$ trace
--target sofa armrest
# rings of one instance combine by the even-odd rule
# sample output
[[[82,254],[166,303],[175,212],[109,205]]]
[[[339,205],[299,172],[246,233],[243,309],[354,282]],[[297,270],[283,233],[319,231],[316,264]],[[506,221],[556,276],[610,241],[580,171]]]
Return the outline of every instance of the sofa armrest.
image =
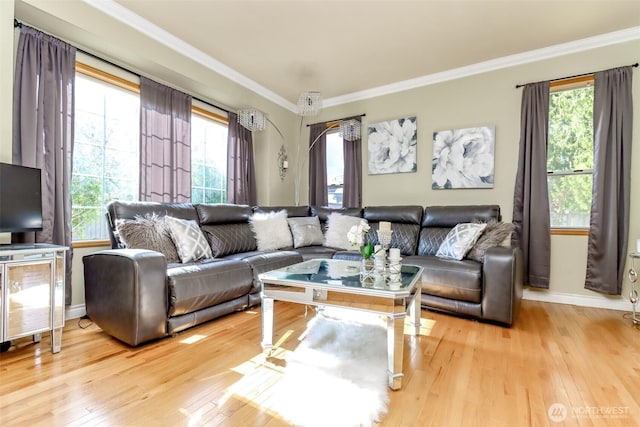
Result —
[[[523,283],[522,256],[521,249],[501,246],[488,248],[485,254],[483,266],[482,318],[511,326],[517,314],[522,296]]]
[[[166,281],[167,263],[163,255],[155,251],[131,249],[111,249],[83,256],[85,289],[85,299],[87,315],[106,333],[132,346],[154,339],[164,337],[166,333],[168,298]]]

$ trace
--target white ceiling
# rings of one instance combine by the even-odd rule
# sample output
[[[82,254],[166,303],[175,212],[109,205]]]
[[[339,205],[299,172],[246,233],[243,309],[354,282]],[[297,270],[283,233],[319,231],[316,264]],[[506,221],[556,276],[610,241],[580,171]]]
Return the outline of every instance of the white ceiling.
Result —
[[[432,0],[397,1],[383,0],[320,1],[226,0],[83,0],[88,4],[167,44],[188,52],[212,58],[216,71],[291,109],[301,91],[320,90],[326,103],[335,104],[426,84],[430,80],[474,73],[536,58],[535,53],[550,56],[572,50],[579,50],[626,39],[640,39],[640,0],[557,0],[553,1],[505,0],[436,1]]]

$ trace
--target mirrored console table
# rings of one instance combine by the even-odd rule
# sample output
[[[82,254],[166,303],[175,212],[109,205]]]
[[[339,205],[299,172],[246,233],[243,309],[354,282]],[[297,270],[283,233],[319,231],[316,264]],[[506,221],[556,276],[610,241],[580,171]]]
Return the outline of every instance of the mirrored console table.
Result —
[[[69,248],[62,246],[36,243],[34,244],[16,244],[0,245],[0,341],[3,349],[8,349],[11,340],[31,335],[35,342],[39,341],[43,332],[50,331],[52,353],[58,353],[61,348],[62,330],[64,325],[65,291],[65,253]]]
[[[629,293],[629,299],[632,305],[632,312],[630,316],[631,321],[635,325],[640,325],[640,318],[637,317],[636,306],[639,299],[639,296],[637,288],[637,281],[638,277],[635,265],[636,260],[640,259],[640,252],[636,252],[628,254],[632,263],[628,273],[628,277],[631,283],[631,289]]]

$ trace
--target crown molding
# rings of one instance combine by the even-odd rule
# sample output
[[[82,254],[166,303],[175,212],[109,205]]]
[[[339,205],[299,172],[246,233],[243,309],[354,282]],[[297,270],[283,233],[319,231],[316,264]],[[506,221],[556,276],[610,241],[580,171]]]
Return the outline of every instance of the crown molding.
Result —
[[[479,74],[571,54],[606,46],[640,39],[640,27],[633,27],[627,29],[544,48],[503,57],[416,78],[381,86],[336,97],[328,98],[323,101],[323,107],[329,107],[372,98],[404,91]]]
[[[475,75],[597,48],[629,41],[640,39],[640,26],[535,50],[503,57],[416,78],[384,85],[323,100],[323,108],[335,106],[400,92]],[[169,48],[188,57],[196,62],[284,108],[297,114],[297,106],[293,103],[175,36],[112,0],[81,0],[87,4],[121,22],[137,30]]]
[[[193,60],[211,70],[271,101],[292,112],[297,112],[297,106],[284,98],[242,74],[154,24],[112,0],[82,0],[83,2],[115,19],[144,34],[167,47]]]

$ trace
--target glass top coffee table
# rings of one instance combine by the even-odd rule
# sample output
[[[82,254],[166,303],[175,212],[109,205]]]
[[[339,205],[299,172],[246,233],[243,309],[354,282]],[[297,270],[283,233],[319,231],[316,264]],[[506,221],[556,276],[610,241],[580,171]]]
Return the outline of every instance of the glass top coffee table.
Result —
[[[420,326],[421,292],[419,285],[423,267],[402,265],[401,279],[391,283],[383,277],[364,281],[360,281],[360,262],[329,259],[314,259],[258,275],[262,288],[262,348],[269,355],[273,346],[273,321],[275,300],[298,303],[320,307],[337,307],[379,314],[387,318],[388,375],[390,388],[396,390],[401,387],[404,343],[404,322],[406,315],[410,314],[412,328],[410,333],[418,335]]]

